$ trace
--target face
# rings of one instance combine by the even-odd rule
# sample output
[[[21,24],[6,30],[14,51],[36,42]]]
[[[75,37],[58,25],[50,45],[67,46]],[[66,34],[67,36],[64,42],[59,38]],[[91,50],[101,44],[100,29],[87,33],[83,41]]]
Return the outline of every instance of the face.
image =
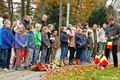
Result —
[[[9,21],[4,25],[8,28],[10,28],[11,24],[11,22]]]
[[[52,25],[50,28],[50,32],[51,31],[54,29]]]
[[[67,28],[65,27],[64,26],[63,32],[67,32]]]
[[[48,28],[46,28],[45,33],[48,33]]]
[[[40,31],[41,30],[41,26],[37,27],[37,30]]]
[[[23,26],[22,28],[21,26],[19,29],[20,32],[23,32],[24,30]]]
[[[96,30],[97,29],[97,25],[95,23],[93,26],[93,30]]]
[[[88,33],[84,31],[83,34],[84,35],[86,35]]]
[[[57,31],[56,32],[55,30],[54,35],[57,35]]]
[[[79,29],[78,33],[79,31],[79,34],[82,34],[82,29]]]
[[[110,23],[108,24],[112,25],[116,22],[113,20],[112,20],[108,22]]]
[[[47,20],[47,16],[45,15],[43,15],[42,20],[46,22]]]
[[[33,31],[34,27],[32,26],[33,27],[29,30],[32,31]]]
[[[27,21],[30,21],[30,17],[28,16],[27,15],[24,19]]]

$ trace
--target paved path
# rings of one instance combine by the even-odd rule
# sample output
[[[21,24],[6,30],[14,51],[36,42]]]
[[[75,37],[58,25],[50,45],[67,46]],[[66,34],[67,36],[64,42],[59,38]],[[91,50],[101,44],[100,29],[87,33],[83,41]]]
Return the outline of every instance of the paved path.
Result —
[[[38,72],[23,70],[25,71],[11,71],[7,72],[0,70],[0,80],[43,80],[41,79],[47,75],[44,75],[44,72]],[[112,55],[111,53],[110,57],[109,64],[113,64]],[[59,59],[60,53],[60,48],[57,52],[56,58]],[[120,66],[120,52],[118,55],[119,64]],[[11,55],[14,56],[14,54]],[[43,76],[40,76],[41,75]]]
[[[0,80],[40,80],[41,79],[42,80],[43,77],[45,77],[45,75],[43,76],[39,76],[42,74],[44,74],[44,72],[38,72],[23,70],[25,71],[9,71],[7,72],[0,70]]]

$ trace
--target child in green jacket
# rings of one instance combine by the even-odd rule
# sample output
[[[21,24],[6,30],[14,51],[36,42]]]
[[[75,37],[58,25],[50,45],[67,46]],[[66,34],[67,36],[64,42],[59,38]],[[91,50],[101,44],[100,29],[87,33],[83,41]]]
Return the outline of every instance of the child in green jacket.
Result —
[[[39,56],[39,52],[41,45],[42,41],[41,32],[40,32],[42,25],[38,23],[36,23],[35,28],[33,32],[34,34],[35,48],[33,55],[32,63],[33,65],[38,63],[37,62]]]

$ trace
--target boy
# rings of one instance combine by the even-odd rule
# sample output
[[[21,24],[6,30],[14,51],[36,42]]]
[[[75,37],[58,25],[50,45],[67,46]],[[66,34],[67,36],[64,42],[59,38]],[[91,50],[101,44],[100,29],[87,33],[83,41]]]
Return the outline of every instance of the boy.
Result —
[[[76,54],[76,64],[80,64],[80,60],[82,65],[84,62],[84,49],[83,49],[85,44],[87,43],[84,41],[83,32],[82,34],[82,29],[79,29],[76,34],[75,38],[76,44],[77,53]]]
[[[42,40],[41,33],[40,32],[42,25],[38,23],[36,23],[34,31],[33,30],[34,36],[35,46],[35,50],[33,54],[32,62],[33,66],[35,64],[37,64],[37,62],[39,55],[39,50],[41,46]]]
[[[8,71],[10,63],[11,51],[12,46],[13,48],[14,39],[14,35],[13,37],[12,30],[10,28],[11,23],[9,19],[8,21],[7,18],[4,22],[5,25],[4,26],[1,31],[2,44],[1,48],[2,46],[2,54],[1,52],[2,57],[1,57],[3,62],[2,65],[3,70]]]

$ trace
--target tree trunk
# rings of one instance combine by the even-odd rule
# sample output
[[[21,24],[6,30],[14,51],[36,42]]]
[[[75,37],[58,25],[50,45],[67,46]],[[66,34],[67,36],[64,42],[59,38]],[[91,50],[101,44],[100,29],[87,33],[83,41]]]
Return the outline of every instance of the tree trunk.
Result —
[[[26,15],[30,15],[30,0],[27,0],[26,12]]]
[[[22,19],[25,14],[25,0],[21,0],[21,17]]]
[[[45,12],[45,0],[40,0],[40,12],[41,16],[40,14],[41,18],[42,16]]]
[[[60,0],[60,6],[59,19],[59,31],[61,26],[62,28],[62,11],[63,7],[62,9],[63,5],[63,0]]]
[[[8,9],[10,10],[8,10],[10,17],[9,18],[11,22],[11,26],[13,22],[13,5],[12,0],[8,0],[7,3],[8,1]]]

